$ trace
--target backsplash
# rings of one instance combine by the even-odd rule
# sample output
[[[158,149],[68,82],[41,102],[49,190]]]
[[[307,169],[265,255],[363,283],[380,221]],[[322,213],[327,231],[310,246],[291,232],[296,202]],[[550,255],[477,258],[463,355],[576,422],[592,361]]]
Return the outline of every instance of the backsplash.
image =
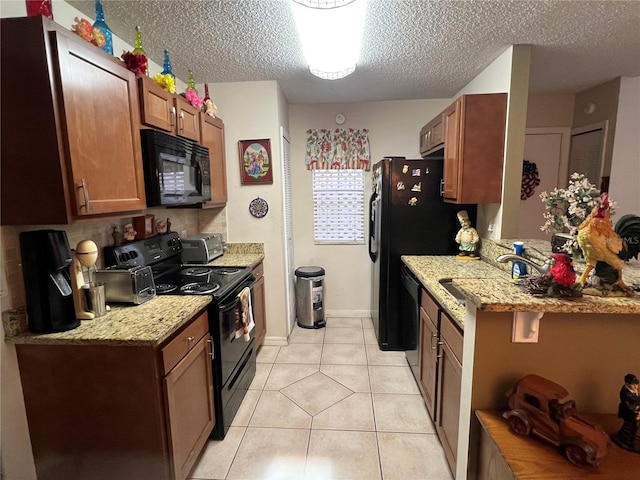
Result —
[[[72,251],[80,241],[87,239],[93,240],[101,250],[96,264],[98,268],[104,268],[102,248],[113,244],[112,232],[115,225],[123,233],[124,225],[132,222],[130,218],[114,219],[71,225],[51,225],[1,226],[1,245],[4,269],[2,277],[2,311],[20,307],[25,304],[25,291],[21,263],[19,232],[45,229],[66,230],[70,247]],[[226,237],[227,228],[225,208],[219,208],[206,210],[190,209],[180,209],[150,208],[145,213],[154,215],[155,219],[171,219],[171,230],[177,232],[181,235],[185,232],[190,235],[204,231],[211,232],[220,232]]]

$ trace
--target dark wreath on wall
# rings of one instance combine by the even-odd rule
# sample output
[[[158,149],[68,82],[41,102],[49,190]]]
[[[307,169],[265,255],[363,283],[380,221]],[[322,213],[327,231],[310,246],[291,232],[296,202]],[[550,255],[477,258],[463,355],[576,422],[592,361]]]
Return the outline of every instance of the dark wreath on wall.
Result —
[[[261,139],[259,140],[239,140],[239,146],[241,181],[242,185],[261,184],[273,184],[272,161],[270,143],[270,139]]]

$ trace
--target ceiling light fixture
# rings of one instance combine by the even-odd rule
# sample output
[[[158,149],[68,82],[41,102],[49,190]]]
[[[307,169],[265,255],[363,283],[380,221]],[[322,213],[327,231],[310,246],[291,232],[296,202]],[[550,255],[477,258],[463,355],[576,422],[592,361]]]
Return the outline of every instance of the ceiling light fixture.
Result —
[[[359,58],[364,26],[366,0],[291,0],[292,10],[307,63],[312,74],[324,79],[334,80],[343,78],[354,72]]]

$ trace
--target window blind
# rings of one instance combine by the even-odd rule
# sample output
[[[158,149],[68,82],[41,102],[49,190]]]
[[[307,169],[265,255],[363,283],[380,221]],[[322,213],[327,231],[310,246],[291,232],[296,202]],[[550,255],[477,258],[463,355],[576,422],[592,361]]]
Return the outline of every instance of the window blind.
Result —
[[[364,244],[364,170],[356,169],[328,170],[312,169],[314,210],[314,240],[316,244]]]

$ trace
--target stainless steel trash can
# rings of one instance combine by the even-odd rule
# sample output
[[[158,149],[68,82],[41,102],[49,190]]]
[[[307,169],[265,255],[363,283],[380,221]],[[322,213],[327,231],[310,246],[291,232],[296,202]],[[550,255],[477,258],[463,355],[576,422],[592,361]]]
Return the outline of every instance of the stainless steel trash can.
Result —
[[[322,328],[326,324],[325,320],[323,298],[324,277],[325,271],[323,268],[315,266],[304,266],[296,269],[295,273],[296,277],[296,315],[298,326],[305,328]]]

